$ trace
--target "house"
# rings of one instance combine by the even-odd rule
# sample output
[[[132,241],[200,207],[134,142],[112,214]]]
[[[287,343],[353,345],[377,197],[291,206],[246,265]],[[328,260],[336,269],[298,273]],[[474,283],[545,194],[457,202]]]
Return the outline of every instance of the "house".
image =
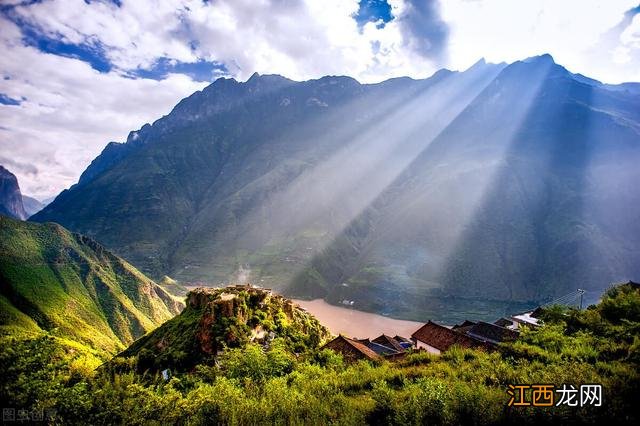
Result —
[[[481,342],[485,342],[494,345],[503,342],[515,340],[518,336],[518,332],[514,330],[494,324],[489,323],[482,321],[481,320],[465,333],[466,335]]]
[[[517,330],[519,327],[520,323],[519,321],[512,318],[510,319],[502,317],[492,323],[494,324],[501,327],[508,328],[513,330]]]
[[[405,337],[399,336],[396,334],[393,338],[402,345],[403,348],[407,349],[413,346],[413,342]]]
[[[483,346],[481,343],[464,334],[430,321],[412,334],[411,338],[417,349],[423,349],[435,354],[440,354],[455,345],[465,348],[475,348]]]
[[[458,324],[453,326],[452,329],[460,333],[465,333],[470,329],[477,323],[469,320],[465,320],[462,324]]]
[[[540,325],[539,320],[539,316],[542,312],[542,308],[538,308],[533,311],[524,312],[517,314],[513,315],[510,319],[516,322],[520,325],[524,325],[533,327],[537,327]]]
[[[338,353],[342,354],[344,360],[348,362],[353,362],[363,359],[373,361],[380,360],[381,358],[377,353],[359,341],[352,339],[342,335],[340,335],[323,346],[321,349],[330,349]]]
[[[399,351],[394,348],[372,341],[368,339],[358,339],[357,342],[361,343],[373,351],[377,354],[381,356],[385,356],[399,353]],[[400,350],[403,351],[405,350]]]
[[[392,337],[383,334],[372,340],[372,342],[383,345],[387,347],[391,348],[398,352],[403,352],[408,348],[402,345],[399,341]]]

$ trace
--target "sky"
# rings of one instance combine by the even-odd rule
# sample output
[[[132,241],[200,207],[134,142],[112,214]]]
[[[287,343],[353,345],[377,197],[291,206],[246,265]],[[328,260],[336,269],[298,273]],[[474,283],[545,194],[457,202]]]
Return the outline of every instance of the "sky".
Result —
[[[253,73],[276,73],[299,81],[329,75],[349,75],[363,82],[376,82],[401,75],[424,79],[440,68],[464,70],[482,57],[491,62],[510,62],[549,52],[557,62],[570,70],[609,83],[640,81],[640,5],[638,0],[323,0],[92,0],[0,0],[0,163],[17,175],[23,193],[45,200],[77,182],[79,175],[110,141],[124,142],[129,132],[168,113],[178,101],[222,76],[245,80]]]

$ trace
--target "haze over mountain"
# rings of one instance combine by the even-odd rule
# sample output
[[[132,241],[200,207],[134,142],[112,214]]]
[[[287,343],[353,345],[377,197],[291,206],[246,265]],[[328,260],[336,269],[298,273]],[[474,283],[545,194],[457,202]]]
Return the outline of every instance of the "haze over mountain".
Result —
[[[23,199],[16,176],[4,167],[0,165],[0,215],[4,215],[10,217],[22,220],[26,219],[28,216],[23,205]]]
[[[545,55],[507,65],[479,62],[464,73],[441,70],[426,80],[400,78],[366,86],[348,77],[328,77],[298,83],[276,75],[254,75],[245,83],[223,78],[180,102],[169,115],[130,134],[125,144],[110,143],[85,171],[78,182],[31,219],[37,221],[53,221],[94,238],[157,279],[166,274],[183,281],[214,282],[246,279],[302,297],[326,297],[329,301],[354,300],[357,307],[421,319],[425,316],[439,318],[480,305],[490,317],[506,303],[532,303],[579,288],[600,291],[603,283],[640,276],[640,218],[634,206],[640,205],[640,189],[631,183],[640,181],[640,102],[635,84],[612,86],[569,72]]]
[[[28,217],[36,213],[44,208],[46,204],[40,201],[35,198],[24,195],[22,195],[22,199],[24,208],[27,216]]]

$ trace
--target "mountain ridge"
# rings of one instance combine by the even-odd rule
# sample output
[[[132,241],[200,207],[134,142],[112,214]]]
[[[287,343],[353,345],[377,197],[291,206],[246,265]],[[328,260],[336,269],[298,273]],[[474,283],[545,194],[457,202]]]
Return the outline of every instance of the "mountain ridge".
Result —
[[[55,220],[100,240],[156,278],[166,274],[185,282],[233,282],[243,269],[250,272],[252,280],[304,297],[324,297],[335,303],[344,295],[363,309],[379,311],[391,300],[393,314],[414,318],[430,305],[429,298],[456,297],[531,303],[566,292],[577,279],[596,293],[600,284],[640,273],[633,259],[640,243],[633,238],[633,215],[623,211],[639,197],[635,191],[606,191],[634,178],[630,159],[638,157],[639,102],[631,92],[573,75],[547,54],[508,64],[477,63],[463,73],[441,70],[426,80],[392,79],[376,84],[361,84],[348,77],[327,77],[298,83],[283,77],[254,75],[245,83],[222,78],[181,101],[168,115],[128,136],[131,151],[80,185],[61,194],[56,201],[32,218],[36,221]],[[559,244],[576,244],[578,255],[565,266],[543,254]],[[615,206],[615,214],[603,217],[606,203]],[[573,211],[579,219],[572,222],[564,211]],[[525,253],[536,253],[532,264]],[[602,264],[605,257],[616,267]]]

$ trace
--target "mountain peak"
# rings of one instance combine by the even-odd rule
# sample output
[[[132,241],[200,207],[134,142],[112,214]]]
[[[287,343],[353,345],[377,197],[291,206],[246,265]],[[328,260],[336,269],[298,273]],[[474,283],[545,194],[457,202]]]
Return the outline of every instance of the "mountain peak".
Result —
[[[486,58],[482,57],[472,65],[465,70],[463,71],[466,72],[471,72],[486,68],[488,64],[485,59]]]
[[[254,72],[246,82],[248,82],[246,83],[252,82],[259,79],[261,76],[258,72]]]
[[[549,53],[545,53],[543,54],[529,57],[523,60],[522,62],[529,63],[547,63],[556,64],[556,63],[553,57]]]
[[[273,84],[278,85],[292,82],[293,81],[278,74],[259,74],[258,72],[254,72],[251,76],[245,83],[250,85],[261,84]]]
[[[468,68],[469,70],[472,69],[476,68],[481,67],[487,64],[487,63],[484,57],[482,57],[477,61],[474,64]]]

